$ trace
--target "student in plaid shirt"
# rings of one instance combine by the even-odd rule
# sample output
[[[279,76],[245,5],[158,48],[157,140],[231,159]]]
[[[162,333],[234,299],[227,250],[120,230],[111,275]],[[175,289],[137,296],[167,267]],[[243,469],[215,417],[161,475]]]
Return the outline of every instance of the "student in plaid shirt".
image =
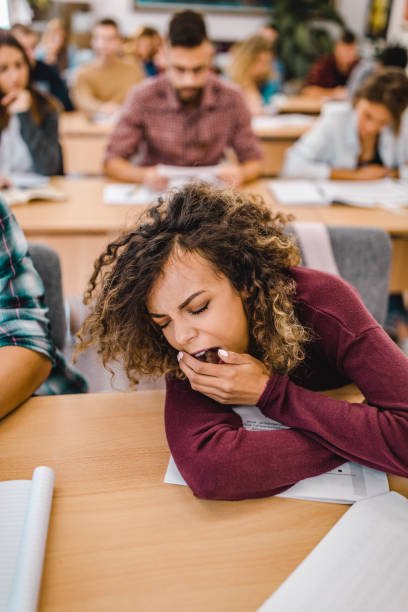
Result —
[[[44,287],[28,253],[28,247],[24,234],[6,204],[0,198],[0,354],[1,358],[0,383],[0,417],[4,416],[32,394],[57,394],[85,392],[88,388],[83,377],[67,364],[63,356],[53,345],[50,337],[47,310],[44,304]]]

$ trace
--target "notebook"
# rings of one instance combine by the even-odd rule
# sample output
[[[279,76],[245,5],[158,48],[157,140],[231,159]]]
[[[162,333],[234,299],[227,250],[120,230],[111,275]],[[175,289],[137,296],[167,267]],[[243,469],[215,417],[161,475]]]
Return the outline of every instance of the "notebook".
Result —
[[[326,180],[318,181],[296,180],[272,180],[268,182],[269,188],[280,203],[286,205],[329,205],[333,203],[338,203],[367,208],[381,207],[390,210],[397,210],[404,206],[408,206],[408,182],[401,180],[387,178],[373,181],[344,181]]]
[[[388,480],[385,473],[351,462],[347,462],[342,465],[326,473],[300,481],[278,496],[282,497],[343,504],[353,503],[364,498],[381,494],[389,490]],[[289,428],[266,416],[255,406],[235,406],[231,408],[240,416],[245,429],[250,431],[287,429]],[[171,456],[164,479],[166,483],[172,484],[187,485]]]
[[[0,190],[0,195],[6,202],[10,206],[22,204],[26,204],[33,201],[43,200],[54,201],[62,201],[66,199],[66,195],[57,189],[50,186],[46,186],[42,187],[24,188],[11,187],[7,189]]]
[[[259,608],[258,612],[342,612],[346,611],[365,612],[407,612],[408,605],[408,500],[394,491],[360,501],[350,508],[315,548],[268,600]]]
[[[54,482],[54,471],[48,467],[42,466],[34,470],[32,480],[20,480],[0,482],[0,612],[34,612],[37,608],[51,506]]]

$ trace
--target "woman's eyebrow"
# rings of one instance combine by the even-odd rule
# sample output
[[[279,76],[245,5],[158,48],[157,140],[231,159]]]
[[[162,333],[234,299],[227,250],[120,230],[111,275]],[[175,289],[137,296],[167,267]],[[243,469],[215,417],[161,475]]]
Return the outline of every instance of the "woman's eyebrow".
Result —
[[[178,310],[181,310],[187,306],[194,298],[203,293],[204,293],[204,289],[199,291],[192,294],[178,306]],[[161,318],[166,316],[168,315],[164,314],[150,313],[149,311],[149,315],[153,318]]]

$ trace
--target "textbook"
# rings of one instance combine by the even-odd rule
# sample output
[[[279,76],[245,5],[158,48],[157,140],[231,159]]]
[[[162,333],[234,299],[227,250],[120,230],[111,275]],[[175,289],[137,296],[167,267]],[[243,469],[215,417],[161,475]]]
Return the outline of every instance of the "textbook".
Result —
[[[359,501],[351,507],[312,551],[266,602],[259,608],[258,612],[324,612],[330,611],[383,612],[406,612],[408,599],[407,563],[408,555],[408,499],[395,492],[389,492],[382,495]]]
[[[6,202],[10,206],[22,204],[26,204],[33,201],[45,200],[54,201],[62,201],[66,199],[66,195],[62,192],[50,186],[43,186],[45,187],[23,188],[12,187],[0,190],[0,195]]]
[[[269,188],[280,204],[287,205],[329,205],[333,203],[337,203],[366,208],[380,207],[389,210],[398,210],[404,206],[408,206],[408,181],[387,178],[382,180],[364,181],[347,181],[325,180],[312,181],[304,180],[272,180],[268,181]]]
[[[17,480],[0,482],[0,612],[36,612],[39,594],[54,484],[54,471],[48,467],[42,466],[34,470],[32,480]]]
[[[324,474],[302,480],[276,497],[282,497],[333,503],[349,504],[365,498],[381,494],[389,491],[388,479],[385,473],[351,462],[347,462]],[[240,416],[245,429],[250,431],[290,429],[274,420],[267,417],[255,406],[235,406],[231,408]],[[164,479],[164,483],[183,485],[187,484],[180,473],[172,457],[171,456]]]

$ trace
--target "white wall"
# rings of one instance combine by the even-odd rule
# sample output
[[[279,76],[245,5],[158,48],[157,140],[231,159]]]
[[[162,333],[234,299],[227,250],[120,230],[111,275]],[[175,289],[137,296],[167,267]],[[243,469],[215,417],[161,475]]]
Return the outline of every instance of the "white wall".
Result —
[[[408,23],[403,24],[403,19],[405,4],[406,4],[405,0],[394,0],[393,5],[390,21],[388,33],[388,39],[394,42],[398,42],[408,47]]]
[[[370,0],[338,0],[336,3],[337,8],[344,20],[346,24],[357,36],[361,36],[364,34],[366,23],[367,12]]]
[[[169,19],[170,13],[158,11],[152,12],[141,10],[135,11],[133,0],[92,0],[93,11],[96,18],[110,15],[118,19],[125,34],[131,34],[139,25],[151,25],[159,29],[161,33],[165,33]],[[209,13],[206,19],[210,38],[217,40],[234,40],[248,36],[254,33],[267,18],[260,15],[255,16],[215,13]],[[347,24],[358,36],[364,34],[367,10],[370,0],[337,0],[336,6]]]
[[[140,10],[134,10],[134,3],[130,0],[92,0],[93,12],[95,20],[102,17],[112,17],[118,20],[124,34],[132,34],[140,25],[149,25],[154,27],[159,30],[163,35],[166,32],[169,19],[171,13],[159,11],[151,12]],[[213,13],[209,13],[206,18],[209,37],[215,40],[223,40],[228,41],[246,37],[253,34],[265,21],[267,17],[261,15],[253,16],[248,16]]]

